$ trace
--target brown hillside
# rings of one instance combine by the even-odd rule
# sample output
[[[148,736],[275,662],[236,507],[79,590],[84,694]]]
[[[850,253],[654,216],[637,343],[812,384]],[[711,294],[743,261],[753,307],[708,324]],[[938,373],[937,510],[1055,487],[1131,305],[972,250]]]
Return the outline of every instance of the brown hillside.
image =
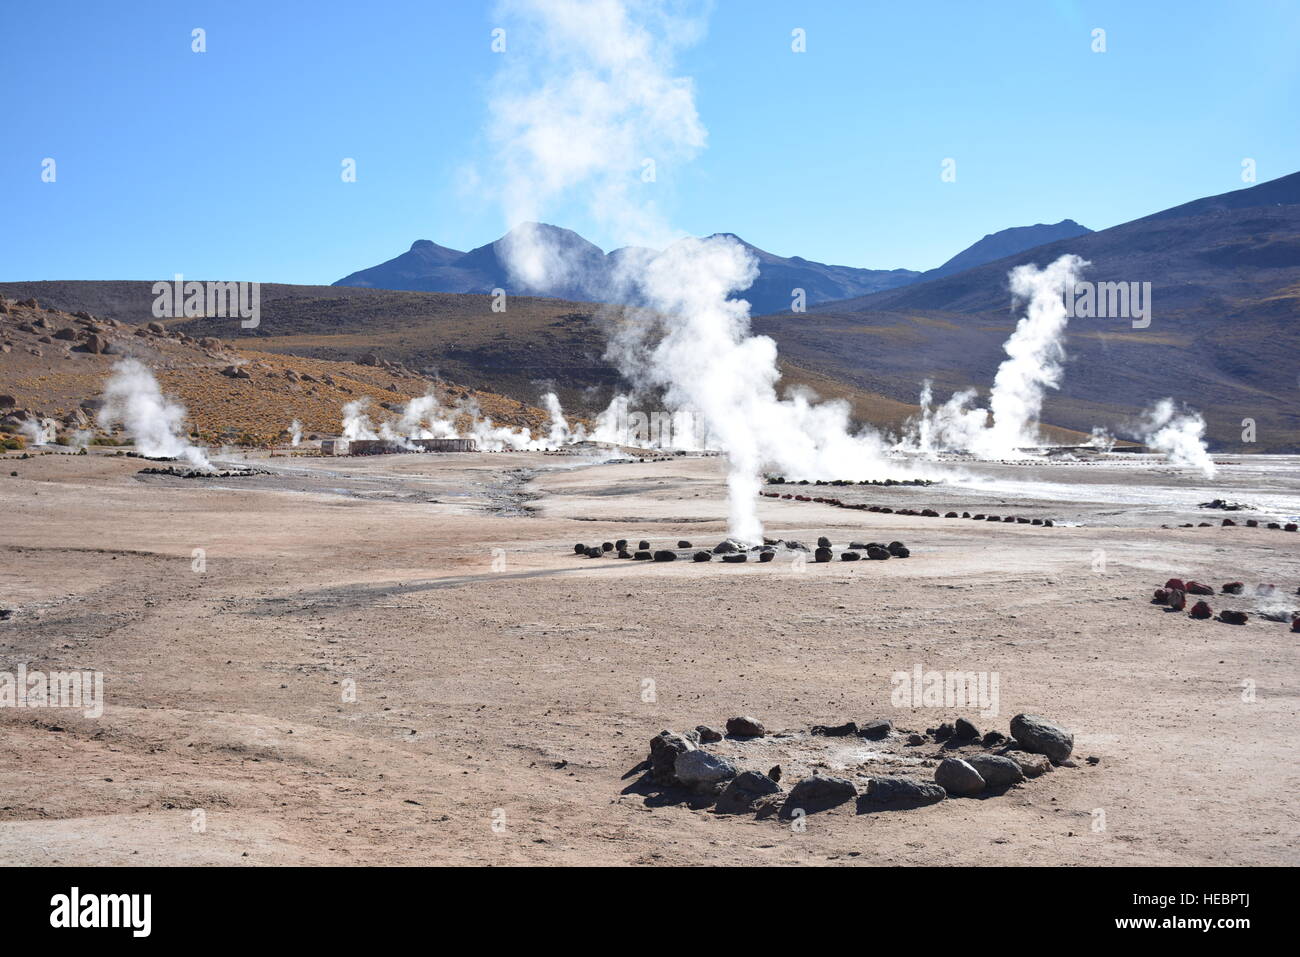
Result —
[[[273,442],[282,438],[291,420],[299,419],[306,433],[336,434],[339,429],[342,404],[366,396],[372,400],[371,417],[378,421],[386,416],[382,403],[397,405],[432,388],[445,404],[471,398],[495,422],[538,430],[548,421],[545,411],[509,398],[421,374],[392,362],[371,365],[265,352],[210,337],[196,338],[171,328],[159,332],[83,312],[74,315],[39,305],[0,300],[0,393],[12,399],[12,408],[0,408],[0,430],[14,435],[23,417],[52,417],[68,430],[92,426],[93,412],[82,406],[99,395],[118,357],[135,356],[152,370],[164,393],[181,401],[188,411],[191,428],[207,442],[236,441]],[[233,366],[247,374],[247,379],[222,373]]]

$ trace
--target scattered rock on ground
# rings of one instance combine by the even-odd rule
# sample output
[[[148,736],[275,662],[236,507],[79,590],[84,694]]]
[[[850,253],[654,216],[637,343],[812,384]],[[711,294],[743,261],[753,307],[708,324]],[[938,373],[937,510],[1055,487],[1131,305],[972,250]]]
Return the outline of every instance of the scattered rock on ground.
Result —
[[[1073,735],[1065,728],[1041,716],[1032,714],[1019,714],[1011,719],[1010,729],[1013,736],[1023,749],[1032,753],[1041,753],[1057,763],[1069,757],[1073,747]]]
[[[760,737],[767,734],[766,728],[760,721],[748,716],[739,716],[728,719],[726,726],[727,734],[738,737]]]
[[[1022,782],[1026,777],[1016,761],[1004,756],[991,754],[978,754],[964,758],[967,763],[977,770],[989,788],[1001,789]]]
[[[781,788],[771,777],[755,771],[744,771],[730,780],[719,796],[715,805],[715,810],[720,813],[744,813],[754,810],[755,806],[764,799],[781,792]]]
[[[810,729],[813,735],[832,737],[837,737],[855,735],[859,733],[858,725],[851,721],[844,724],[836,726],[815,725]]]
[[[867,722],[858,729],[857,734],[862,737],[873,740],[881,740],[888,737],[892,729],[892,723],[886,719],[878,719]]]
[[[649,760],[651,767],[650,773],[652,781],[662,786],[674,786],[678,783],[675,773],[675,763],[678,756],[695,749],[695,745],[684,736],[671,731],[665,730],[651,739]]]
[[[1014,750],[1005,752],[1003,756],[1015,761],[1026,778],[1035,778],[1052,770],[1052,763],[1045,755]]]
[[[800,781],[792,787],[785,801],[782,811],[782,816],[788,818],[798,809],[802,809],[805,813],[813,813],[831,808],[854,798],[857,794],[857,789],[852,782],[843,778],[816,774]]]
[[[700,749],[694,749],[677,754],[674,764],[674,773],[679,783],[702,794],[713,794],[721,790],[725,783],[737,776],[738,771],[734,764],[725,758]]]
[[[984,790],[985,782],[982,776],[972,765],[961,759],[949,757],[944,759],[935,770],[935,783],[945,789],[948,793],[960,796],[966,796],[976,794]]]
[[[918,806],[936,803],[946,798],[946,792],[943,787],[933,783],[916,781],[904,778],[882,777],[869,778],[866,797],[868,801],[881,804]]]

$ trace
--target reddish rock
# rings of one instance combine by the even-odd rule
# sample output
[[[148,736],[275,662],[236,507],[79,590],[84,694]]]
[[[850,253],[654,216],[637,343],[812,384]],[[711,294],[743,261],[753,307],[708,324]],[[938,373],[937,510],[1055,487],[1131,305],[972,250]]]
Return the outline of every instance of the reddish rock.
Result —
[[[1207,619],[1213,616],[1212,610],[1208,604],[1204,601],[1198,601],[1192,608],[1189,613],[1191,618],[1198,619]]]
[[[1170,608],[1176,611],[1180,611],[1184,610],[1186,603],[1186,597],[1185,592],[1179,589],[1170,589],[1167,603]]]
[[[1186,589],[1186,585],[1182,579],[1175,578],[1171,578],[1166,581],[1164,588],[1182,591]]]
[[[1189,581],[1186,584],[1185,590],[1190,594],[1197,595],[1213,595],[1214,591],[1212,587],[1203,584],[1196,581]]]
[[[1219,614],[1219,620],[1225,623],[1237,625],[1243,625],[1248,622],[1249,618],[1248,614],[1244,612],[1235,610],[1222,610]]]
[[[1159,588],[1154,591],[1152,602],[1158,604],[1167,604],[1169,597],[1169,591],[1163,588]]]
[[[1244,588],[1244,584],[1242,582],[1238,581],[1223,584],[1221,590],[1225,594],[1232,594],[1234,595],[1241,594]]]

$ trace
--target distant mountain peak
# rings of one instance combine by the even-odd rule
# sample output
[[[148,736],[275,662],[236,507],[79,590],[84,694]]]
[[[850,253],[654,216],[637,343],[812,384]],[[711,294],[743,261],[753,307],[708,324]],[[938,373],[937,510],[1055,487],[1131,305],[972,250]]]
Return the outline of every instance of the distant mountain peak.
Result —
[[[626,246],[606,253],[575,231],[547,223],[523,221],[495,241],[463,253],[421,239],[412,244],[408,252],[385,263],[350,274],[335,285],[431,292],[487,293],[496,288],[512,290],[517,294],[597,302],[621,285],[614,280],[620,267],[635,259],[652,260],[660,251]],[[824,264],[798,257],[786,258],[770,254],[728,231],[707,237],[731,239],[750,252],[759,262],[759,275],[753,285],[742,293],[755,314],[789,309],[796,289],[802,289],[810,305],[902,286],[920,274],[907,270],[878,270]]]
[[[921,282],[953,274],[1028,250],[1044,244],[1089,234],[1093,231],[1071,219],[1064,219],[1054,224],[1037,223],[1031,226],[1012,227],[985,235],[982,239],[963,250],[942,265],[925,273]]]

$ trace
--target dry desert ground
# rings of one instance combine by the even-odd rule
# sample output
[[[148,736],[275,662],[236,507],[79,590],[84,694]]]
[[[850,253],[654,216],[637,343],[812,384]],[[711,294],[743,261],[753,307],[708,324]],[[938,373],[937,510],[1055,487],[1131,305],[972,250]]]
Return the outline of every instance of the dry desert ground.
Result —
[[[572,545],[624,539],[711,546],[726,536],[725,486],[719,458],[602,464],[542,453],[384,456],[350,459],[250,457],[273,475],[195,480],[140,474],[141,460],[101,453],[5,458],[0,476],[0,607],[0,669],[91,670],[104,674],[103,716],[52,708],[0,708],[0,863],[29,864],[1298,864],[1297,637],[1255,613],[1244,627],[1191,619],[1150,604],[1151,590],[1173,575],[1213,582],[1277,583],[1281,599],[1300,605],[1300,534],[1219,524],[1224,514],[1195,509],[1196,500],[1258,493],[1276,504],[1300,501],[1298,473],[1239,462],[1209,484],[1160,468],[985,468],[988,487],[836,488],[845,500],[1056,518],[1057,528],[863,512],[788,500],[759,500],[770,538],[904,541],[908,560],[843,562],[659,563],[576,556]],[[799,821],[721,814],[646,787],[638,770],[653,735],[749,714],[789,736],[720,745],[743,761],[783,762],[786,786],[811,769],[861,779],[875,759],[870,741],[807,738],[810,725],[889,718],[898,738],[961,716],[1002,732],[1017,712],[1040,712],[1075,732],[1074,767],[1062,767],[997,796],[864,814],[851,802]],[[893,705],[891,675],[916,668],[997,673],[999,714]],[[944,749],[934,741],[909,749],[909,766],[927,781]],[[1060,484],[1061,496],[1015,497],[1015,483],[1031,479]],[[1136,505],[1108,500],[1115,487],[1131,490]],[[1246,595],[1232,606],[1257,611],[1262,600]]]

